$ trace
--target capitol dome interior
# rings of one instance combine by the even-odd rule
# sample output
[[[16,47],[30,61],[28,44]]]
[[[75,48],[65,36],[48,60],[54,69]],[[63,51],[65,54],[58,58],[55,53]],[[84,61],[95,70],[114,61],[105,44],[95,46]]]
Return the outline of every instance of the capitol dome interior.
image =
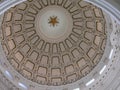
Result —
[[[120,0],[0,0],[0,90],[120,90],[120,43]]]

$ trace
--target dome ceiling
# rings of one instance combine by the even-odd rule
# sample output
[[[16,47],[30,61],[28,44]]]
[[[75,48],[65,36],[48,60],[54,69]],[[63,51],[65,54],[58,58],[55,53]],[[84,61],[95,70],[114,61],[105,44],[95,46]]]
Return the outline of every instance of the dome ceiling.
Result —
[[[8,60],[11,64],[21,75],[30,80],[37,83],[45,85],[62,85],[74,82],[80,79],[90,73],[93,68],[98,64],[103,54],[106,43],[106,37],[107,39],[105,28],[105,20],[102,11],[98,8],[92,5],[81,0],[29,0],[14,7],[5,12],[3,21],[2,26],[3,39],[2,40],[2,45]]]

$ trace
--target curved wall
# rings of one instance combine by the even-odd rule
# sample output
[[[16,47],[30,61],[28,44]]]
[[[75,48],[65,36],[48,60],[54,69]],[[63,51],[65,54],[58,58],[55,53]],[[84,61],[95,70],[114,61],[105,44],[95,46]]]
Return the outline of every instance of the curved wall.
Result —
[[[120,8],[119,4],[120,6],[120,1],[118,0],[84,0],[86,1],[96,5],[97,6],[101,8],[103,8],[101,9],[107,12],[107,13],[111,15],[111,17],[115,18],[115,19],[120,25]]]

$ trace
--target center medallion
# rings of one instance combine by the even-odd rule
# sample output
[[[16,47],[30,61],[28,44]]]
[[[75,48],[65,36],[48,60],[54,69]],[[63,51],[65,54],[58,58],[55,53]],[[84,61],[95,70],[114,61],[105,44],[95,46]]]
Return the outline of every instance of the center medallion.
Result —
[[[49,42],[55,43],[65,40],[70,34],[70,33],[72,30],[73,23],[72,18],[69,12],[63,8],[59,6],[49,6],[45,8],[40,11],[36,17],[35,24],[36,30],[40,37],[45,38],[43,39]]]

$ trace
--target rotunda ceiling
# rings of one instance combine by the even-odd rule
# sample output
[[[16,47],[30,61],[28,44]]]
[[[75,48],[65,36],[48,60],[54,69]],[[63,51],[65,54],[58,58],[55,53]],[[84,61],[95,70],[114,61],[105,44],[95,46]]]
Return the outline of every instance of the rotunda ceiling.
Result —
[[[98,64],[101,59],[104,52],[107,37],[105,27],[105,19],[103,13],[100,9],[93,5],[88,3],[84,3],[84,1],[80,0],[29,0],[8,10],[4,15],[2,26],[2,31],[3,35],[2,44],[4,51],[8,60],[11,64],[21,75],[30,80],[37,83],[45,85],[62,85],[74,82],[80,79],[90,73],[93,68]]]

